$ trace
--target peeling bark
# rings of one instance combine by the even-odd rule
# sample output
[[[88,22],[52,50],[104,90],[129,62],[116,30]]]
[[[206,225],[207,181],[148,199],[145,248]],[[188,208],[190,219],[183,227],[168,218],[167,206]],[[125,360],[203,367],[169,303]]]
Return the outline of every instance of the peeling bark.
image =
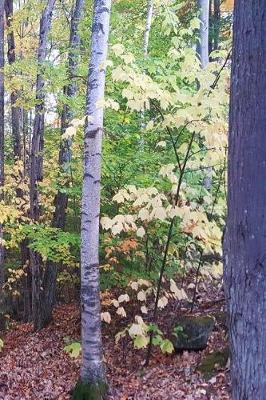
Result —
[[[105,372],[103,358],[101,328],[101,311],[99,291],[99,230],[100,196],[101,164],[103,119],[103,108],[96,108],[97,101],[104,97],[105,77],[105,70],[101,68],[107,56],[111,0],[94,1],[94,10],[92,28],[92,37],[91,58],[89,67],[86,110],[87,121],[85,129],[84,152],[84,171],[82,201],[81,230],[81,297],[82,319],[82,335],[83,357],[80,378],[82,384],[99,385],[99,399],[102,398],[100,387],[105,380]],[[73,398],[78,398],[74,392]],[[77,385],[76,394],[80,386]]]

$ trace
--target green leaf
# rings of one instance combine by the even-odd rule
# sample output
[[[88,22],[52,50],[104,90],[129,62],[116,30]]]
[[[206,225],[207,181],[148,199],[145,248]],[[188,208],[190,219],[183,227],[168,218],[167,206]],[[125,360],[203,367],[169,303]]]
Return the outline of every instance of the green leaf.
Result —
[[[82,349],[81,347],[81,343],[79,342],[74,342],[64,347],[64,351],[65,351],[69,354],[71,358],[75,358],[79,357],[80,354]]]
[[[161,345],[163,340],[161,336],[159,335],[156,335],[154,338],[153,336],[152,343],[154,346],[159,346]]]
[[[164,353],[169,353],[169,354],[173,353],[174,349],[174,347],[171,341],[167,339],[163,340],[160,346],[161,351]]]
[[[143,335],[139,335],[135,337],[134,342],[134,346],[137,350],[138,349],[146,348],[149,341],[148,337],[147,337]]]

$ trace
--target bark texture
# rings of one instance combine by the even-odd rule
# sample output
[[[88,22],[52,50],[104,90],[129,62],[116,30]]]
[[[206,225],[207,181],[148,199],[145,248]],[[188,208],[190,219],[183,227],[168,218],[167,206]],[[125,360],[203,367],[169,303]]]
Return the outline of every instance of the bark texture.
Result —
[[[46,57],[47,46],[52,17],[55,0],[48,0],[47,4],[42,14],[40,22],[39,44],[37,57],[39,66],[36,83],[36,98],[35,115],[33,127],[31,154],[30,187],[30,215],[33,221],[38,221],[40,216],[40,209],[38,188],[38,184],[43,178],[43,156],[42,154],[44,142],[44,102],[45,98],[44,87],[44,80],[42,72],[43,64]],[[46,318],[46,311],[45,304],[43,304],[43,290],[42,286],[43,266],[41,255],[33,251],[30,251],[31,264],[32,268],[32,309],[34,326],[36,330],[42,328],[49,322]]]
[[[213,51],[218,49],[219,48],[220,36],[221,14],[220,9],[221,4],[221,0],[210,0],[209,9],[209,54]]]
[[[145,59],[148,55],[149,42],[151,27],[152,23],[153,11],[154,3],[153,5],[153,0],[148,0],[147,7],[147,14],[145,30],[144,35],[144,48],[143,46],[144,54]]]
[[[21,137],[22,126],[21,125],[22,115],[22,111],[16,104],[18,98],[17,94],[14,90],[10,95],[11,105],[11,122],[13,141],[13,150],[15,159],[21,159],[22,154]],[[8,48],[7,55],[8,61],[11,66],[16,60],[15,48],[15,44],[14,33],[12,29],[13,9],[13,0],[5,0],[5,6],[6,22],[8,30],[7,39]]]
[[[214,0],[213,20],[213,50],[218,50],[220,41],[220,34],[221,16],[221,9],[220,11],[221,4],[221,0]]]
[[[4,184],[4,70],[3,72],[4,64],[4,0],[0,0],[0,201],[3,199],[3,195],[1,191],[1,188]],[[2,290],[4,282],[4,248],[0,243],[0,330],[3,330],[5,325],[4,320],[4,301],[3,290]],[[3,237],[3,228],[0,224],[0,242]]]
[[[100,203],[101,159],[103,126],[103,108],[96,108],[96,102],[104,97],[105,77],[105,70],[101,67],[106,59],[107,54],[111,0],[94,1],[94,10],[92,28],[91,58],[89,67],[86,109],[87,121],[85,129],[84,170],[82,201],[81,232],[81,297],[82,319],[82,337],[83,355],[81,371],[81,383],[93,385],[105,382],[105,373],[103,360],[101,326],[101,312],[99,290],[99,225]]]
[[[229,159],[228,218],[224,246],[225,268],[225,285],[229,311],[229,324],[231,351],[231,365],[233,400],[265,400],[266,390],[266,254],[265,246],[266,220],[266,112],[266,3],[259,0],[235,1],[234,30],[230,116]]]
[[[75,78],[79,59],[80,36],[79,38],[78,28],[84,7],[84,0],[76,0],[72,10],[71,24],[70,29],[69,51],[68,60],[68,72],[69,84],[64,89],[65,94],[70,98],[73,98],[76,94],[78,89]],[[56,281],[58,264],[48,261],[44,272],[43,285],[43,302],[45,305],[45,323],[48,323],[52,318],[52,313],[54,305],[56,301]],[[68,202],[68,194],[59,190],[55,197],[54,203],[55,205],[55,211],[53,216],[52,225],[54,228],[64,229],[66,220],[66,214]],[[63,140],[60,145],[59,160],[59,166],[62,171],[71,175],[70,165],[71,159],[71,140]],[[61,128],[63,134],[74,116],[72,111],[68,104],[65,104],[61,119]]]
[[[76,78],[79,59],[80,38],[78,30],[84,7],[84,0],[76,0],[72,10],[69,45],[68,66],[68,75],[69,83],[64,89],[65,95],[69,98],[74,98],[77,92],[77,87]],[[52,226],[63,229],[65,225],[66,213],[68,202],[68,194],[64,193],[59,190],[55,199],[55,210]],[[61,143],[59,157],[59,165],[62,171],[70,173],[71,151],[71,140],[63,140]],[[63,110],[61,120],[61,124],[62,134],[65,130],[69,125],[70,121],[74,118],[74,114],[68,104],[65,104]]]
[[[208,65],[209,61],[209,6],[210,8],[209,1],[211,0],[198,0],[198,7],[200,11],[200,15],[199,16],[200,20],[199,41],[197,47],[197,52],[199,56],[202,68],[204,68]]]

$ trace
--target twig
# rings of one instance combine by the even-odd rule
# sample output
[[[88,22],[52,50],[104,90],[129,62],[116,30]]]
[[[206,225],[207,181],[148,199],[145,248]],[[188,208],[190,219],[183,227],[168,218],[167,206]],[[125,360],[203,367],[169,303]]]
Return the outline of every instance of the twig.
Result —
[[[163,277],[165,270],[168,254],[170,243],[172,238],[172,234],[176,218],[175,215],[171,220],[170,226],[169,227],[167,239],[162,263],[158,282],[155,302],[153,314],[153,322],[155,323],[157,319],[158,305],[159,299],[162,283]],[[181,168],[180,173],[176,194],[175,203],[175,207],[179,200],[181,186],[183,179],[184,174],[187,163],[191,149],[195,136],[195,132],[193,132],[191,138],[190,142],[189,142],[183,165]],[[151,353],[153,334],[153,332],[150,332],[150,337],[146,356],[146,360],[144,365],[146,368],[149,364]]]

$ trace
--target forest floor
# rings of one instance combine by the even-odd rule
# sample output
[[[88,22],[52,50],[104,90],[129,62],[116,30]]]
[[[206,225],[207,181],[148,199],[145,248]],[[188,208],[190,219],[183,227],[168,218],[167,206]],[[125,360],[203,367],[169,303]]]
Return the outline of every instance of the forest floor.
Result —
[[[142,366],[145,355],[145,350],[134,350],[130,343],[122,341],[115,345],[114,335],[122,328],[114,318],[110,325],[104,324],[103,334],[105,359],[110,390],[109,400],[205,400],[230,400],[230,387],[228,365],[223,368],[216,365],[212,378],[206,379],[198,372],[197,368],[201,361],[208,354],[224,348],[226,344],[226,335],[223,323],[217,322],[209,341],[208,347],[203,352],[185,352],[181,354],[165,355],[158,351],[154,351],[149,367],[144,370]],[[51,325],[39,332],[33,333],[31,324],[15,324],[4,337],[4,347],[0,355],[0,400],[65,400],[70,399],[70,392],[79,376],[80,358],[72,359],[64,350],[66,337],[74,341],[79,340],[80,322],[79,310],[77,304],[57,306],[54,315],[54,320]],[[213,315],[223,309],[223,303],[217,300],[217,291],[215,287],[205,287],[205,297],[198,296],[198,302],[194,314]],[[160,314],[160,325],[165,327],[177,309],[168,309]]]

